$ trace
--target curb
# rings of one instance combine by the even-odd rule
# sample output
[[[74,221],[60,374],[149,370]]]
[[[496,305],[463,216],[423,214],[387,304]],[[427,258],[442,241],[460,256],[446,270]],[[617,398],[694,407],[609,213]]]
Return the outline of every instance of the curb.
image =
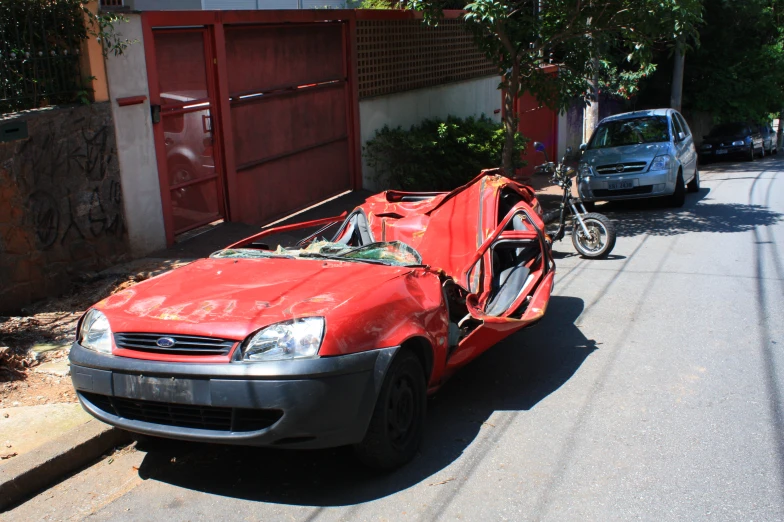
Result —
[[[38,492],[72,472],[95,460],[108,450],[132,439],[129,433],[95,420],[90,420],[84,424],[26,454],[0,465],[0,512],[1,512]]]

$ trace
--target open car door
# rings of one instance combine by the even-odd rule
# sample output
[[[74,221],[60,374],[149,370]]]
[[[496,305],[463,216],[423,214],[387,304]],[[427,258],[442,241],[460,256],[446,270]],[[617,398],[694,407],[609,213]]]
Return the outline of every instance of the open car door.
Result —
[[[555,269],[544,233],[537,225],[537,220],[528,206],[521,202],[513,207],[479,248],[465,271],[465,280],[470,281],[470,292],[466,298],[466,306],[470,317],[466,320],[479,323],[466,336],[461,339],[449,358],[448,366],[452,368],[461,366],[515,331],[534,324],[544,316],[553,286]]]

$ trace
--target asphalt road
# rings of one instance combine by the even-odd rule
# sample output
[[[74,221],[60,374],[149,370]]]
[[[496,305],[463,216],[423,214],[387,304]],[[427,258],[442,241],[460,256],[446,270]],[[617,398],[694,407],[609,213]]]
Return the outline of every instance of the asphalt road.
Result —
[[[619,238],[611,259],[593,262],[576,257],[569,241],[557,243],[558,269],[556,292],[543,323],[498,345],[455,377],[429,402],[428,435],[421,453],[412,464],[391,475],[375,475],[356,465],[348,451],[288,452],[176,443],[127,450],[106,458],[2,516],[4,520],[66,519],[115,520],[477,520],[784,520],[784,155],[748,163],[715,165],[703,169],[703,188],[676,211],[653,201],[600,208],[617,220]]]

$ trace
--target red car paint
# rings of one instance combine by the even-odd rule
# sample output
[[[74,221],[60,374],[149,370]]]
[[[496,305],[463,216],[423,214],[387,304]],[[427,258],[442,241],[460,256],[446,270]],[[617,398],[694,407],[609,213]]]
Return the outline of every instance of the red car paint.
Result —
[[[400,345],[413,338],[425,339],[433,351],[433,364],[428,386],[432,392],[446,377],[505,337],[539,320],[545,313],[553,283],[555,269],[534,192],[491,169],[451,193],[423,194],[389,191],[370,197],[360,208],[376,241],[403,241],[422,255],[423,266],[405,267],[336,260],[273,258],[252,259],[206,258],[118,293],[94,305],[108,317],[113,331],[195,335],[236,340],[232,354],[248,336],[268,325],[296,317],[325,316],[327,329],[318,356],[329,357]],[[512,304],[501,313],[490,315],[486,311],[494,289],[494,246],[525,244],[534,244],[539,255],[530,259],[529,275]],[[115,356],[162,361],[230,363],[232,356],[183,356],[114,348]],[[269,229],[230,246],[245,247],[265,236],[344,220],[344,216]],[[448,306],[465,308],[464,322],[470,326],[461,328],[459,341],[450,346],[450,319]],[[513,203],[502,206],[502,195]],[[456,297],[447,297],[447,286]]]

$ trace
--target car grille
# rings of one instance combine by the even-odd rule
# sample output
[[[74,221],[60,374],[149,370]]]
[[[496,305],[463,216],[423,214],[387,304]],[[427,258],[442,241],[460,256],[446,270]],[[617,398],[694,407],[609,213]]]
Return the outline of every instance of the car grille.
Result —
[[[245,432],[262,430],[271,426],[283,416],[282,410],[264,409],[247,409],[223,407],[188,405],[132,399],[81,392],[83,398],[96,407],[108,413],[125,419],[148,422],[161,425],[230,432]]]
[[[595,197],[602,197],[621,196],[630,195],[647,194],[652,192],[652,185],[642,186],[634,187],[630,189],[613,190],[605,189],[594,189],[592,192]]]
[[[114,335],[116,347],[121,348],[147,352],[186,355],[227,355],[237,341],[214,338],[195,336],[158,334],[152,333],[118,333]],[[167,338],[175,342],[170,346],[159,346],[158,339]]]
[[[597,166],[595,169],[598,174],[615,174],[637,172],[643,171],[647,167],[647,162],[631,162],[627,163],[620,163]]]

